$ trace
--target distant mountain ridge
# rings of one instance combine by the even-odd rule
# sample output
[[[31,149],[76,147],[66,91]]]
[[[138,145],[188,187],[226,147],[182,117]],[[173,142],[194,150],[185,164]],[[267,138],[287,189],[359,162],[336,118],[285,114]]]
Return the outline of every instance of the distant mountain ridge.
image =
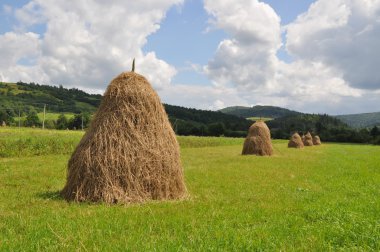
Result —
[[[354,114],[342,115],[334,116],[354,128],[369,128],[375,126],[380,126],[380,112],[375,112],[373,113],[368,113]]]
[[[227,107],[223,109],[219,110],[220,112],[245,118],[256,117],[260,117],[271,118],[275,119],[284,117],[304,115],[308,115],[309,114],[274,106],[262,106],[258,105],[251,107],[239,106],[235,106]],[[341,115],[331,116],[340,120],[349,126],[356,129],[365,128],[370,128],[376,126],[380,126],[380,112],[375,112],[373,113],[367,113],[355,114]]]
[[[251,107],[237,106],[227,107],[223,109],[219,110],[220,112],[245,118],[254,117],[276,118],[299,115],[303,114],[303,113],[291,110],[284,108],[273,106],[265,106],[258,105]]]

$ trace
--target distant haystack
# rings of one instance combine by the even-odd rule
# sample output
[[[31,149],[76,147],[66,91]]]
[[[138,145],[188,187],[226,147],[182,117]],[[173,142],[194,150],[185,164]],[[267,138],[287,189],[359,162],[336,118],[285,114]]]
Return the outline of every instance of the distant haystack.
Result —
[[[298,133],[297,132],[293,134],[290,139],[288,143],[288,148],[303,148],[304,146],[302,139]]]
[[[272,147],[270,131],[265,122],[261,121],[256,121],[249,129],[248,134],[245,140],[242,153],[244,155],[250,155],[269,156],[273,154],[273,147]]]
[[[306,132],[308,133],[304,136],[303,142],[304,146],[313,146],[313,140],[311,135],[310,132]]]
[[[318,137],[317,135],[313,137],[313,144],[316,145],[321,145],[321,141],[319,135]]]
[[[149,200],[161,200],[180,199],[187,195],[181,162],[179,146],[163,106],[157,94],[146,79],[142,76],[133,72],[125,72],[116,77],[110,84],[94,117],[89,128],[80,142],[69,161],[68,168],[67,182],[62,192],[62,196],[69,201],[85,201],[113,203],[124,203],[143,202]]]
[[[5,127],[7,126],[5,121],[2,121],[2,125],[0,126]]]

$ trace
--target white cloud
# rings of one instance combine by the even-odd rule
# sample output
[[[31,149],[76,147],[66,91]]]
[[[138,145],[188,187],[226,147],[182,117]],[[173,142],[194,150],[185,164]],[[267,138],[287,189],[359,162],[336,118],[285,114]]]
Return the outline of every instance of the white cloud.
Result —
[[[249,104],[243,101],[234,88],[217,87],[209,86],[194,85],[176,84],[177,85],[167,86],[158,92],[163,102],[170,104],[180,105],[182,106],[201,109],[212,110],[216,110],[228,106],[242,105],[243,106],[249,106]]]
[[[238,91],[237,95],[249,103],[258,104],[279,105],[306,112],[329,112],[338,109],[345,112],[345,101],[359,101],[368,95],[362,88],[366,87],[379,88],[380,82],[377,76],[380,72],[375,70],[380,62],[380,50],[374,47],[380,44],[380,34],[365,34],[373,31],[375,19],[374,15],[378,17],[376,23],[380,24],[379,12],[375,8],[380,1],[365,1],[362,6],[358,6],[359,0],[319,0],[304,14],[298,17],[296,21],[284,28],[280,28],[280,19],[270,6],[256,0],[229,0],[217,1],[205,0],[205,8],[213,18],[211,22],[216,27],[224,30],[230,37],[221,41],[214,56],[205,67],[205,71],[216,86],[233,87]],[[285,63],[278,58],[277,53],[282,44],[281,31],[287,32],[287,48],[296,59],[291,63]],[[359,45],[349,41],[350,36],[364,36],[363,43]],[[372,18],[360,19],[353,17],[353,12],[360,12],[362,16],[372,16]],[[369,46],[370,50],[366,51]]]
[[[287,48],[290,53],[297,58],[312,61],[319,61],[341,73],[344,80],[353,87],[365,89],[380,89],[380,71],[377,70],[380,63],[380,52],[379,48],[380,40],[380,0],[319,0],[313,4],[307,12],[299,16],[296,21],[287,26]]]
[[[221,41],[213,58],[203,67],[193,64],[188,66],[195,72],[207,74],[214,86],[199,86],[180,84],[170,84],[177,69],[156,56],[154,52],[143,53],[142,48],[147,42],[147,37],[158,30],[166,12],[171,6],[180,4],[185,0],[156,0],[126,1],[122,0],[102,1],[97,0],[73,1],[32,0],[20,9],[2,6],[5,13],[15,16],[19,22],[12,31],[0,35],[0,79],[8,81],[30,81],[49,84],[62,84],[66,86],[73,86],[97,93],[101,92],[113,77],[123,71],[130,70],[132,59],[136,57],[136,71],[146,76],[158,91],[164,102],[206,109],[218,109],[224,106],[264,104],[282,106],[302,111],[335,113],[346,112],[362,112],[380,109],[377,105],[380,95],[380,71],[376,70],[380,62],[380,0],[317,0],[309,10],[285,27],[281,27],[280,18],[270,6],[258,0],[204,0],[204,6],[210,17],[210,30],[215,28],[224,30],[228,37]],[[286,64],[276,56],[283,44],[295,60]],[[281,32],[286,32],[287,41],[282,41]],[[38,35],[35,30],[43,30]]]
[[[4,79],[16,81],[16,80],[31,81],[50,84],[60,84],[93,90],[102,89],[116,75],[123,71],[130,70],[132,59],[136,57],[136,71],[148,77],[157,89],[169,84],[176,71],[174,67],[157,58],[154,52],[143,53],[142,48],[147,41],[147,37],[159,29],[159,24],[165,16],[166,11],[173,5],[181,4],[183,0],[168,0],[152,1],[148,0],[136,1],[124,1],[120,0],[106,1],[91,0],[85,1],[71,1],[59,0],[55,1],[33,0],[14,13],[19,23],[14,31],[0,36],[0,54],[8,56],[0,60],[0,72]],[[35,25],[46,26],[46,30],[41,36],[28,32]],[[23,64],[19,61],[25,58],[29,60],[29,64]],[[13,47],[7,44],[10,39],[14,42]],[[4,60],[9,63],[1,65]]]
[[[13,9],[12,6],[8,5],[7,6],[6,4],[2,6],[3,10],[4,13],[8,15],[12,13]]]
[[[221,42],[213,59],[211,59],[205,70],[213,81],[215,85],[225,85],[232,82],[240,88],[253,89],[267,85],[274,76],[276,64],[276,50],[281,47],[280,26],[280,19],[270,6],[264,3],[253,0],[234,1],[230,0],[217,1],[205,0],[205,9],[214,17],[210,22],[217,27],[226,31],[232,37]]]

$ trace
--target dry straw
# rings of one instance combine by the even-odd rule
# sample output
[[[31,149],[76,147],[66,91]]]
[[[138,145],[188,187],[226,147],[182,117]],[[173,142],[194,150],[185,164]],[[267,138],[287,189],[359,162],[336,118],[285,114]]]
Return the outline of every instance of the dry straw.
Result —
[[[113,203],[125,203],[142,202],[150,200],[163,200],[180,199],[187,195],[180,158],[179,146],[164,109],[158,96],[146,79],[142,76],[133,72],[125,72],[116,77],[110,84],[89,128],[77,147],[68,163],[67,183],[62,191],[63,197],[69,201],[85,201]]]
[[[288,148],[303,148],[304,146],[302,139],[298,133],[297,132],[293,134],[290,139],[288,143]]]
[[[270,131],[265,122],[261,121],[256,121],[249,129],[248,134],[245,140],[242,152],[243,155],[250,155],[269,156],[273,154],[273,147],[272,147]]]
[[[321,141],[319,135],[318,137],[317,135],[313,137],[313,144],[316,145],[321,145]]]
[[[310,132],[306,132],[308,133],[305,135],[303,140],[304,146],[313,146],[313,140],[311,135]]]

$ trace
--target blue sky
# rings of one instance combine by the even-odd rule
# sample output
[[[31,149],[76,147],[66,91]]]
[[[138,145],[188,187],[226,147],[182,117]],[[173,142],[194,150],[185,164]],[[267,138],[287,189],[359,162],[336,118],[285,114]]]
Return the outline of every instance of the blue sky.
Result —
[[[380,2],[375,0],[222,0],[147,0],[135,1],[113,0],[105,2],[92,0],[83,1],[49,0],[1,0],[0,8],[0,81],[22,81],[81,88],[88,92],[102,93],[111,79],[119,73],[129,69],[133,58],[137,58],[137,71],[147,77],[164,102],[189,107],[214,110],[233,105],[253,106],[259,104],[280,106],[305,112],[339,114],[380,111],[380,73],[376,68],[380,63],[380,23]]]
[[[211,29],[207,31],[210,26],[209,20],[209,16],[204,8],[202,0],[188,0],[181,6],[174,6],[170,8],[166,15],[166,17],[161,24],[161,29],[148,37],[148,42],[144,48],[145,51],[155,51],[159,58],[163,58],[169,63],[179,67],[180,71],[175,77],[174,82],[193,84],[202,83],[211,83],[204,75],[189,70],[189,64],[205,65],[213,55],[220,41],[229,36],[223,30],[217,29]],[[262,2],[269,4],[280,16],[282,25],[285,25],[295,20],[298,15],[305,12],[315,0],[293,0],[289,1],[267,0]],[[278,57],[285,61],[291,61],[291,58],[282,47],[278,52]]]

